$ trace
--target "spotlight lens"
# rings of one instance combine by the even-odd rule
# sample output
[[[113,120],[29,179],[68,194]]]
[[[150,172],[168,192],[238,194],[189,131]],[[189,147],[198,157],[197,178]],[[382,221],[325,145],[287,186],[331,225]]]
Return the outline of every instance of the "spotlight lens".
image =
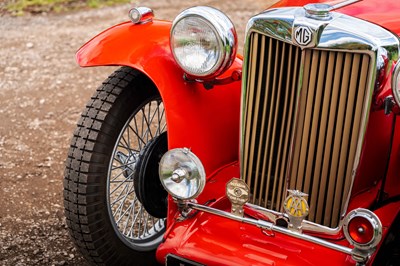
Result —
[[[188,149],[176,148],[178,149],[173,149],[167,152],[162,158],[159,165],[159,169],[160,181],[168,193],[173,197],[178,199],[185,200],[196,198],[202,191],[204,189],[206,176],[204,168],[197,156]]]
[[[370,242],[373,238],[374,234],[374,229],[371,223],[366,219],[362,217],[354,217],[349,223],[349,234],[352,239],[356,242],[362,244],[366,244]]]

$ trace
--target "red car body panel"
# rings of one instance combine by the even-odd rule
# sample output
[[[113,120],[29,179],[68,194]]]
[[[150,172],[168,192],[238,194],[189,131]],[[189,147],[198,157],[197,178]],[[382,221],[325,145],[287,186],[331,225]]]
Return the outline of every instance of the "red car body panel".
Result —
[[[400,119],[397,118],[394,130],[392,149],[391,153],[390,158],[389,166],[386,179],[384,190],[386,194],[386,198],[391,198],[400,195]]]
[[[112,65],[129,66],[142,72],[150,78],[159,90],[165,106],[168,129],[168,138],[169,148],[188,147],[201,159],[207,173],[211,173],[222,165],[229,163],[238,159],[239,122],[240,114],[240,82],[235,82],[210,90],[205,90],[202,84],[195,82],[185,82],[183,78],[183,72],[174,61],[169,44],[169,35],[171,23],[163,21],[155,21],[147,24],[135,25],[127,22],[117,25],[103,32],[84,45],[77,53],[76,57],[79,65],[84,67],[91,66]],[[224,75],[228,75],[234,70],[241,70],[242,62],[238,57],[233,65]]]
[[[207,175],[207,186],[197,200],[201,205],[212,199],[217,200],[211,206],[230,212],[230,204],[225,195],[225,185],[231,178],[240,176],[238,162],[239,148],[240,100],[240,82],[218,86],[211,90],[205,90],[201,83],[184,81],[182,71],[174,61],[169,45],[170,22],[156,20],[148,24],[134,25],[130,22],[119,24],[103,32],[84,45],[77,53],[77,61],[81,67],[108,65],[130,66],[140,71],[150,78],[159,90],[165,106],[168,128],[168,136],[169,148],[188,147],[199,157],[205,167]],[[173,253],[209,265],[355,265],[351,257],[321,246],[310,244],[304,241],[278,234],[271,236],[257,227],[240,223],[205,213],[200,213],[193,218],[180,222],[174,221],[177,210],[176,205],[170,197],[168,207],[167,230],[164,241],[157,250],[157,257],[160,262],[165,261],[166,254]],[[371,111],[360,162],[352,193],[349,209],[360,207],[368,208],[380,197],[388,198],[400,195],[400,121],[394,114],[386,115],[382,109],[383,98],[391,94],[390,76],[374,99],[377,109]],[[341,8],[335,11],[340,12],[379,24],[400,35],[400,6],[395,4],[397,0],[386,1],[383,6],[379,0],[362,1]],[[395,202],[381,206],[375,212],[383,223],[383,238],[399,212],[400,202]],[[311,2],[335,2],[329,1],[307,1],[285,0],[277,3],[273,7],[294,6],[302,6]],[[224,76],[242,68],[242,60],[238,58]],[[335,242],[345,246],[349,243],[342,237]]]

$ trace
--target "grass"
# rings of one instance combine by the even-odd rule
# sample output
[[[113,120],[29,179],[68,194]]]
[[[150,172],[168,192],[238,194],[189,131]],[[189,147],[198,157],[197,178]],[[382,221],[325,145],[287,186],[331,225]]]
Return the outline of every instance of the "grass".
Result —
[[[26,13],[39,14],[45,12],[55,12],[57,13],[67,11],[75,10],[85,8],[96,8],[131,2],[131,0],[7,0],[0,7],[0,13],[7,13],[18,16]]]

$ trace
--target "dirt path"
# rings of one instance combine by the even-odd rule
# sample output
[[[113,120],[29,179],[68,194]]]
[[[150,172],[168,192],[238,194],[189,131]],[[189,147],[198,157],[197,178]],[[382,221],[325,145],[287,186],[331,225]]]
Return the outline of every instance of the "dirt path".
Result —
[[[64,163],[70,138],[83,106],[97,87],[115,68],[105,67],[101,68],[81,69],[75,64],[74,55],[77,48],[100,31],[116,23],[126,20],[129,5],[60,15],[46,15],[18,17],[0,17],[0,265],[85,265],[84,261],[74,248],[64,224],[62,196],[62,183]],[[262,9],[267,1],[236,0],[225,3],[221,1],[189,1],[151,0],[145,1],[145,5],[154,8],[157,18],[172,19],[184,8],[197,4],[215,6],[228,14],[235,24],[239,33],[239,42],[243,42],[245,24],[249,17]]]

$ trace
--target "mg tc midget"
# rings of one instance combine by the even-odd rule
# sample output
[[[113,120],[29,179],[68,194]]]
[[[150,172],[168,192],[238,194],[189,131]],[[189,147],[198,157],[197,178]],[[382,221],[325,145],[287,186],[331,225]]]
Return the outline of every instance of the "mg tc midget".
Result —
[[[157,20],[150,8],[136,7],[129,11],[130,21],[115,26],[97,35],[77,51],[77,63],[83,67],[109,65],[120,66],[96,91],[83,112],[73,135],[66,163],[64,191],[66,221],[75,244],[88,261],[94,264],[109,264],[148,265],[158,263],[170,265],[400,265],[400,119],[400,63],[399,59],[400,5],[397,0],[331,1],[284,0],[251,18],[247,25],[243,56],[237,54],[237,38],[234,26],[227,16],[213,7],[197,6],[183,11],[172,22]]]

